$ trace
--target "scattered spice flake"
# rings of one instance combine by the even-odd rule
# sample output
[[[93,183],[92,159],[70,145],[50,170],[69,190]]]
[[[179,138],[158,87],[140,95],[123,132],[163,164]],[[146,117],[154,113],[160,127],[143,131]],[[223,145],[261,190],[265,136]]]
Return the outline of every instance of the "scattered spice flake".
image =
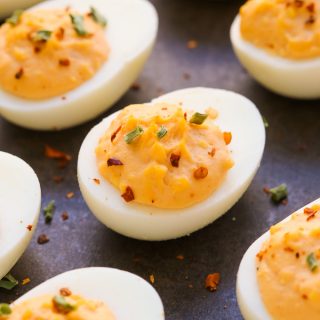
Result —
[[[270,188],[266,187],[263,188],[263,192],[265,192],[267,194],[271,193],[270,192]]]
[[[32,231],[33,226],[30,224],[26,227],[29,231]]]
[[[153,274],[152,273],[149,277],[150,283],[153,284],[155,283],[155,278]]]
[[[203,179],[206,177],[207,177],[208,173],[208,169],[206,167],[202,167],[202,166],[198,168],[194,171],[193,175],[196,180]]]
[[[187,122],[187,112],[184,112],[184,118]]]
[[[134,194],[132,189],[130,189],[132,188],[128,186],[127,185],[126,190],[121,196],[126,202],[129,202],[134,200]]]
[[[94,183],[97,183],[95,184],[100,185],[100,179],[96,178],[93,178]]]
[[[66,198],[69,199],[73,198],[75,194],[73,193],[75,192],[69,192],[66,194]]]
[[[113,141],[116,137],[120,130],[121,130],[122,126],[120,125],[115,132],[112,133],[111,138],[111,142],[113,142]]]
[[[122,166],[123,164],[121,160],[113,158],[109,158],[107,161],[108,168],[110,166]]]
[[[216,291],[219,283],[220,281],[220,273],[211,273],[213,274],[208,274],[205,281],[205,288],[211,292]]]
[[[21,284],[24,285],[25,285],[31,282],[31,279],[28,277],[27,277],[23,279]]]
[[[215,157],[214,156],[216,152],[216,150],[214,147],[211,149],[212,150],[208,152],[208,156],[209,154],[211,157]]]
[[[34,49],[34,53],[36,54],[40,52],[41,51],[41,47],[39,46],[35,46]]]
[[[67,58],[62,58],[64,59],[59,59],[59,65],[65,67],[70,66],[70,60]]]
[[[49,242],[49,239],[46,234],[40,234],[37,240],[37,243],[41,245]]]
[[[53,200],[51,200],[48,204],[43,210],[45,218],[45,221],[47,224],[51,222],[53,218],[53,216],[55,209],[55,201]]]
[[[14,78],[18,80],[21,79],[21,77],[22,77],[24,73],[24,69],[21,67],[17,72],[14,77],[16,77]]]
[[[72,293],[70,289],[68,288],[61,288],[59,292],[60,292],[60,295],[65,297],[73,295],[72,294]]]
[[[63,211],[61,215],[61,219],[64,221],[68,220],[69,219],[69,215],[67,211]]]
[[[314,13],[315,9],[315,5],[313,2],[309,4],[306,6],[306,8],[310,13]]]
[[[131,89],[135,91],[139,91],[141,89],[141,85],[138,83],[134,83],[133,85],[132,83]]]
[[[229,145],[231,143],[232,137],[232,133],[230,132],[223,132],[223,137],[226,145]]]
[[[192,39],[193,40],[189,40],[187,43],[187,48],[190,49],[194,49],[198,47],[198,43],[197,41]]]
[[[308,221],[315,217],[315,216],[318,211],[314,209],[310,208],[306,207],[308,208],[304,208],[304,214],[308,215],[307,219],[306,220]]]
[[[172,153],[170,156],[170,162],[173,167],[179,167],[179,163],[181,156],[182,155],[178,154]]]
[[[53,179],[54,182],[57,183],[61,183],[64,179],[64,177],[60,176],[54,176]]]
[[[189,73],[183,73],[183,77],[185,80],[189,80],[191,77]]]
[[[294,3],[295,7],[299,8],[303,6],[304,2],[303,0],[294,0]]]
[[[315,19],[316,20],[314,16],[311,15],[305,22],[306,25],[310,25],[315,23]]]
[[[67,99],[66,96],[62,96],[61,98],[62,100],[66,100]]]
[[[60,27],[55,34],[56,38],[60,41],[62,41],[64,38],[65,31],[64,28]]]
[[[181,261],[184,260],[184,256],[182,255],[178,255],[177,254],[176,259]]]
[[[7,289],[5,290],[10,290],[12,289],[20,283],[9,273],[7,275],[3,277],[0,281],[0,288]]]
[[[52,146],[46,145],[45,146],[45,155],[48,159],[49,158],[60,160],[64,160],[69,161],[72,159],[71,155],[68,154],[56,149],[51,147]]]

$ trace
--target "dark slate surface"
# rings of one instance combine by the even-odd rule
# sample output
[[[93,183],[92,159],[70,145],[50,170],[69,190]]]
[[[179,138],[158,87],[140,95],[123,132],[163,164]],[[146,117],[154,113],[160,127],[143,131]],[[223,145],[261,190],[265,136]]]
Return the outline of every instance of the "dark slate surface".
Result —
[[[21,129],[0,119],[0,149],[18,155],[29,163],[39,176],[42,188],[44,205],[53,198],[57,203],[57,213],[51,226],[46,226],[42,215],[31,245],[11,272],[19,279],[31,277],[31,283],[10,292],[0,291],[0,301],[10,301],[50,277],[71,269],[90,266],[107,266],[131,271],[146,279],[153,273],[156,279],[154,286],[162,297],[168,319],[242,319],[236,301],[235,288],[236,274],[241,257],[249,245],[272,224],[280,220],[296,209],[319,196],[320,127],[319,122],[320,110],[319,101],[298,101],[284,98],[269,92],[256,83],[240,66],[231,49],[229,38],[229,28],[240,2],[191,1],[181,0],[153,0],[160,17],[159,37],[154,52],[139,79],[142,88],[138,91],[131,90],[108,112],[87,124],[59,132],[42,133]],[[244,197],[226,214],[216,222],[191,236],[172,241],[153,243],[128,239],[109,230],[92,216],[79,193],[76,176],[76,164],[77,154],[82,141],[89,129],[106,115],[129,104],[148,101],[162,92],[193,86],[204,86],[228,89],[241,93],[254,101],[269,123],[265,153],[260,170]],[[273,186],[283,182],[288,183],[290,195],[288,205],[274,206],[262,191],[263,186]],[[64,170],[58,169],[55,162],[43,157],[43,148],[46,143],[74,155],[71,164]],[[221,272],[221,283],[217,292],[211,293],[204,289],[204,277],[211,272]],[[40,233],[46,233],[51,241],[41,247],[35,240]],[[199,47],[193,50],[187,50],[186,43],[190,38],[199,41]],[[60,184],[53,183],[52,176],[62,174],[66,180]],[[59,214],[66,209],[71,218],[63,223]],[[67,200],[64,195],[70,191],[75,192],[75,198]],[[182,262],[175,258],[180,253],[186,257]],[[191,79],[185,79],[184,73],[188,73]]]

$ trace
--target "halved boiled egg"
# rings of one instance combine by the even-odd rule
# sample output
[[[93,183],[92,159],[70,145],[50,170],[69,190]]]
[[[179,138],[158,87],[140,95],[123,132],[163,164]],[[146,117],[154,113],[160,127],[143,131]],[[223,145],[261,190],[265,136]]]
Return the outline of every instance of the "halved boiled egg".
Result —
[[[93,267],[69,271],[54,277],[44,282],[31,290],[11,304],[11,314],[9,314],[9,319],[16,320],[31,318],[37,320],[40,316],[47,320],[58,319],[115,320],[159,320],[165,318],[163,306],[160,297],[152,286],[143,279],[131,273],[117,269],[98,267]]]
[[[14,10],[24,9],[29,7],[41,1],[42,0],[14,0],[10,1],[4,0],[0,0],[0,19],[2,19],[8,16],[13,13]]]
[[[78,160],[78,178],[82,195],[91,210],[102,223],[121,234],[138,239],[151,240],[162,240],[180,237],[191,233],[214,221],[234,205],[246,190],[259,167],[265,144],[265,130],[261,116],[254,104],[243,96],[224,90],[205,88],[191,88],[176,91],[160,97],[142,105],[132,105],[107,117],[90,131],[81,147]]]
[[[107,109],[127,90],[137,77],[151,52],[157,32],[158,20],[156,11],[150,2],[145,0],[54,0],[41,3],[18,15],[14,15],[0,29],[0,114],[13,123],[29,128],[43,130],[60,129],[76,125],[93,118]]]
[[[319,263],[320,259],[319,248],[320,212],[320,198],[299,210],[271,228],[251,245],[242,258],[237,277],[237,299],[242,314],[246,320],[255,320],[288,319],[292,320],[313,319],[319,319],[320,315],[319,301],[320,297],[319,285],[320,281]]]
[[[320,60],[319,27],[319,7],[317,1],[265,1],[251,0],[242,6],[231,27],[230,34],[232,44],[235,54],[246,69],[257,81],[269,89],[284,96],[307,99],[320,97],[320,90],[317,84],[320,80]]]
[[[29,165],[19,158],[10,154],[0,151],[0,279],[7,274],[23,253],[30,241],[37,224],[40,210],[41,198],[41,193],[39,181],[35,173]]]

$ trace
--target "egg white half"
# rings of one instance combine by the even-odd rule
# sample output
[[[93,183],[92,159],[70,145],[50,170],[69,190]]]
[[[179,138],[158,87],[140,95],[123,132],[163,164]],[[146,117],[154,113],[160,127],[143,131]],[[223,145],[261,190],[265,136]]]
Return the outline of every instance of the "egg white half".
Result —
[[[233,48],[236,55],[242,64],[252,76],[260,83],[270,90],[282,95],[294,98],[311,99],[320,97],[320,89],[319,85],[320,79],[320,58],[316,58],[303,60],[297,60],[287,59],[273,55],[264,50],[259,48],[244,40],[241,35],[240,28],[240,16],[237,16],[231,25],[230,35]]]
[[[57,295],[61,288],[69,288],[73,294],[84,296],[84,298],[101,301],[107,304],[107,305],[115,316],[117,320],[165,320],[163,305],[160,298],[155,289],[147,282],[138,276],[128,272],[112,268],[96,267],[91,267],[69,271],[56,276],[44,282],[31,290],[14,302],[16,304],[26,301],[26,300],[48,294]]]
[[[117,113],[113,114],[106,118],[89,132],[81,147],[78,160],[78,178],[81,191],[84,198],[90,209],[100,221],[110,228],[126,236],[146,240],[166,240],[187,235],[203,227],[212,222],[233,206],[247,189],[259,166],[263,153],[265,141],[265,130],[260,113],[252,102],[240,95],[229,91],[205,88],[192,88],[173,92],[155,99],[151,103],[162,101],[170,103],[177,103],[182,102],[184,108],[204,113],[208,107],[212,107],[219,111],[219,115],[216,121],[222,131],[231,131],[233,136],[231,144],[229,145],[235,165],[228,173],[226,179],[217,191],[204,201],[193,206],[177,210],[168,210],[137,204],[133,202],[127,203],[121,198],[120,193],[106,180],[99,173],[96,162],[95,149],[98,144],[99,139],[105,132]],[[93,177],[101,180],[100,186],[93,182]]]
[[[97,73],[90,79],[78,87],[64,95],[44,100],[30,100],[19,98],[0,89],[0,114],[5,118],[14,123],[24,127],[42,130],[56,130],[76,125],[93,118],[107,109],[124,94],[137,77],[150,54],[156,37],[158,25],[158,19],[156,11],[152,4],[146,0],[52,0],[41,3],[29,10],[34,10],[40,8],[62,8],[69,6],[80,12],[87,12],[93,6],[106,17],[108,24],[105,30],[106,38],[109,43],[111,51],[108,59]]]
[[[7,274],[23,253],[30,241],[37,224],[40,210],[41,200],[41,193],[39,181],[35,173],[29,165],[19,158],[10,154],[0,151],[0,279]],[[32,225],[32,229],[30,232],[27,228],[28,225]]]
[[[11,1],[5,0],[0,0],[0,20],[11,15],[12,14],[14,10],[20,9],[24,9],[29,7],[43,0],[9,0]]]
[[[256,256],[261,249],[264,242],[267,241],[270,235],[269,231],[267,231],[250,246],[244,255],[241,261],[237,276],[236,292],[237,290],[237,300],[242,314],[245,320],[273,320],[265,307],[261,297],[257,279],[256,266]],[[303,207],[299,211],[303,211],[304,208],[311,207],[316,204],[320,205],[320,198]],[[291,215],[290,215],[281,222],[283,222],[290,219]]]

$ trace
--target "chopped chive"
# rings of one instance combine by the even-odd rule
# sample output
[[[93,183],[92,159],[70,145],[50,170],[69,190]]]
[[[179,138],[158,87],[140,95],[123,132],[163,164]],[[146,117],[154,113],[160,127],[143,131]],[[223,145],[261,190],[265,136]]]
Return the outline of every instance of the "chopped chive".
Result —
[[[69,313],[70,312],[75,310],[76,308],[76,306],[68,302],[63,296],[59,295],[55,296],[54,296],[52,300],[54,305],[58,312],[65,314]]]
[[[55,210],[55,201],[53,200],[52,199],[44,209],[43,209],[45,220],[46,223],[50,223],[52,221],[54,212]]]
[[[84,24],[84,20],[83,16],[80,15],[70,14],[71,21],[73,25],[74,29],[79,36],[86,36],[89,34],[87,30],[85,28]]]
[[[306,259],[308,266],[313,273],[318,267],[318,262],[316,258],[314,253],[313,252],[309,254]]]
[[[278,203],[279,203],[286,198],[287,198],[288,194],[287,185],[283,183],[284,184],[280,184],[280,185],[269,190],[270,195],[271,193],[271,198],[273,202]]]
[[[94,7],[90,7],[90,15],[96,23],[97,23],[104,27],[107,25],[107,21],[105,17],[95,8]]]
[[[195,124],[200,125],[205,121],[208,116],[208,114],[202,114],[197,112],[195,113],[194,113],[189,121],[191,123]]]
[[[14,288],[14,287],[18,285],[19,282],[9,273],[7,275],[0,280],[0,288],[5,288],[3,289],[10,290]]]
[[[47,42],[50,38],[52,34],[52,31],[46,30],[40,30],[38,31],[32,35],[32,41],[37,42]]]
[[[5,303],[0,303],[0,316],[4,315],[8,315],[12,313],[12,311],[9,304]]]
[[[14,26],[18,24],[20,21],[20,19],[24,11],[19,9],[20,10],[15,10],[13,13],[11,17],[7,18],[5,22],[10,24]]]
[[[164,137],[167,133],[168,132],[166,128],[163,126],[161,126],[159,131],[157,133],[157,137],[160,139]]]
[[[128,144],[130,144],[144,132],[143,128],[142,128],[139,126],[137,126],[134,130],[130,131],[124,138],[125,142]]]
[[[263,115],[262,118],[264,125],[265,128],[269,128],[269,124],[267,120]]]

